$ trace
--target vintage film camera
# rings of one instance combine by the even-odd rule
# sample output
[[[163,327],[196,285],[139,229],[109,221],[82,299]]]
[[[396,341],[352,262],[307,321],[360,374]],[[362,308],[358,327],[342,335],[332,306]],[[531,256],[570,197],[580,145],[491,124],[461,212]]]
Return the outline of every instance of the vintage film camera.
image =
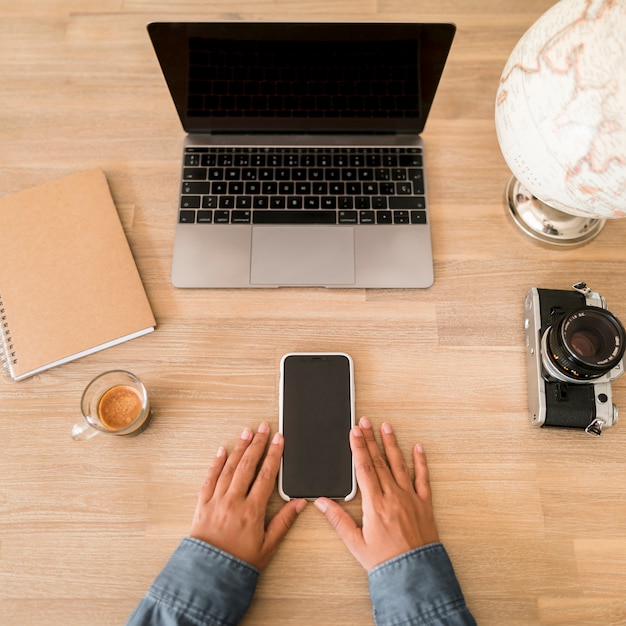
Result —
[[[612,401],[611,381],[624,373],[623,357],[626,344],[626,333],[620,321],[607,310],[604,298],[587,287],[585,283],[576,283],[572,291],[532,288],[526,293],[525,310],[526,352],[530,416],[533,424],[542,427],[563,427],[583,429],[590,434],[598,436],[604,427],[610,427],[618,421],[618,410]]]

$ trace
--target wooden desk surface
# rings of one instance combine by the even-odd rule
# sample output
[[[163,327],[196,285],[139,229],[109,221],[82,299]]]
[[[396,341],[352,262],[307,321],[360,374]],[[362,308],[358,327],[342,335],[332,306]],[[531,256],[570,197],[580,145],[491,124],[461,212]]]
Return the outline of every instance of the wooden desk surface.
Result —
[[[610,223],[592,244],[570,252],[544,249],[523,238],[506,219],[501,200],[509,172],[497,145],[493,116],[495,91],[505,60],[525,29],[553,4],[553,0],[246,0],[167,2],[163,0],[20,0],[0,0],[0,194],[11,193],[91,166],[104,168],[159,325],[153,334],[22,381],[0,380],[0,624],[95,626],[123,623],[188,529],[205,466],[220,444],[231,446],[243,427],[264,419],[277,426],[278,361],[285,351],[345,351],[354,356],[358,414],[393,423],[406,452],[419,439],[428,451],[439,527],[472,610],[481,625],[626,624],[625,423],[618,424],[597,440],[579,433],[534,430],[527,415],[522,302],[528,287],[566,288],[582,278],[605,296],[614,313],[626,320],[626,221]],[[459,29],[426,130],[436,280],[429,290],[175,290],[169,278],[183,134],[144,28],[148,21],[175,19],[355,19],[455,21]],[[245,624],[372,625],[365,575],[314,507],[306,509],[262,578]],[[140,375],[152,392],[155,420],[149,429],[137,439],[98,438],[78,444],[69,437],[83,387],[96,373],[120,366]],[[614,401],[626,410],[626,378],[614,383]],[[346,507],[358,517],[359,497]]]

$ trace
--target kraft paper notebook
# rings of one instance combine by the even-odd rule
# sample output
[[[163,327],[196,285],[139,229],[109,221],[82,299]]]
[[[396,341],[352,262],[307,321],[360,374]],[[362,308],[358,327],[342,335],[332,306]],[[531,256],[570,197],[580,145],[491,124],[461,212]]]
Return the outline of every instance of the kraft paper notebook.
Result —
[[[156,323],[103,172],[99,170],[88,170],[0,199],[0,325],[1,329],[0,352],[4,368],[16,381],[56,366],[153,331]]]

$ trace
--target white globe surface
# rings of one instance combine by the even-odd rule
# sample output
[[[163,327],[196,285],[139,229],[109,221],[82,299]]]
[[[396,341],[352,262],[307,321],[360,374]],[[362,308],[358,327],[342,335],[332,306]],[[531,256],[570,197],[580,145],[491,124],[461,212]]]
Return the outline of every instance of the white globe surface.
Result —
[[[503,156],[515,177],[537,198],[556,209],[575,215],[604,219],[626,217],[626,0],[560,0],[530,27],[513,50],[504,68],[497,93],[495,113],[496,130]]]

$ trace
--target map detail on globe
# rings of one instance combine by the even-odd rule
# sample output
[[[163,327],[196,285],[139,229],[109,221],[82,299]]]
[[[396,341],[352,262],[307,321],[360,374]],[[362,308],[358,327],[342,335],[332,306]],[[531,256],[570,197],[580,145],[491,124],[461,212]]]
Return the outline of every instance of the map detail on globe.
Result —
[[[561,0],[545,13],[522,37],[511,54],[503,71],[496,99],[495,119],[498,138],[503,155],[513,174],[533,195],[554,208],[576,215],[600,218],[626,217],[626,0]]]

